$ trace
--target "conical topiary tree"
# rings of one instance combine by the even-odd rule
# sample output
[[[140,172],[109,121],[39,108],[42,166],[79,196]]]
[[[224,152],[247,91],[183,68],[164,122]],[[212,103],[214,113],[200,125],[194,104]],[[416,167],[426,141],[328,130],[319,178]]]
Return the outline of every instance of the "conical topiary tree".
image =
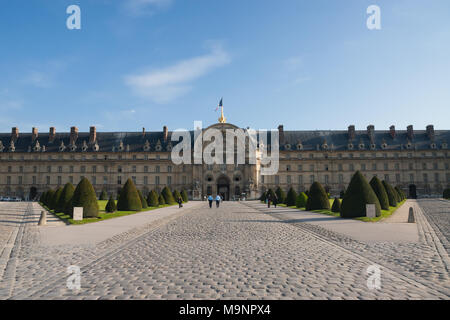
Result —
[[[165,201],[164,197],[161,193],[158,198],[159,207],[160,206],[167,204],[165,202]]]
[[[55,208],[56,212],[65,212],[66,205],[70,205],[70,204],[75,188],[71,183],[66,183],[63,188],[60,196]]]
[[[382,210],[388,210],[389,208],[389,201],[387,193],[381,181],[375,176],[370,180],[370,185],[377,196],[378,199]]]
[[[54,195],[55,191],[56,190],[49,189],[47,192],[44,204],[50,209],[51,201]]]
[[[147,198],[147,202],[148,206],[153,207],[158,207],[159,203],[158,199],[158,195],[155,190],[150,191]]]
[[[143,196],[142,192],[139,190],[137,190],[139,195],[139,197],[141,201],[142,208],[144,209],[148,207],[147,201],[146,200]]]
[[[42,205],[46,205],[44,204],[47,193],[48,192],[43,192],[40,197],[39,199],[39,203]]]
[[[63,188],[61,187],[59,187],[55,192],[50,202],[49,208],[56,211],[56,210],[58,203],[63,191]]]
[[[397,206],[397,200],[394,188],[388,183],[384,180],[383,179],[382,183],[385,188],[386,192],[388,196],[389,204],[390,206],[395,207]]]
[[[309,192],[309,194],[306,205],[306,210],[310,211],[313,210],[317,210],[330,209],[330,206],[327,194],[325,190],[322,185],[318,182],[314,182],[311,186]]]
[[[99,197],[99,200],[108,200],[108,195],[106,191],[104,190],[103,189]]]
[[[336,213],[340,212],[341,208],[341,203],[338,197],[335,197],[333,203],[332,208],[331,206],[331,211]]]
[[[265,202],[266,198],[266,196],[267,192],[266,191],[262,192],[262,193],[259,199],[260,201]]]
[[[112,195],[111,195],[105,207],[105,211],[108,213],[112,213],[116,211],[117,211],[117,207]]]
[[[173,193],[174,200],[177,202],[178,202],[178,200],[181,196],[181,195],[176,189]]]
[[[119,198],[117,203],[117,207],[118,211],[138,211],[142,210],[142,205],[140,197],[132,179],[129,178],[121,190]]]
[[[299,208],[305,208],[307,203],[308,197],[305,192],[301,192],[297,197],[296,202],[296,207]]]
[[[396,202],[400,202],[404,200],[403,195],[403,191],[399,188],[401,187],[395,186],[394,189],[396,192],[398,196],[398,201]]]
[[[189,201],[188,196],[188,195],[185,189],[183,189],[181,193],[181,197],[182,195],[183,202],[187,203]]]
[[[296,194],[295,190],[291,187],[288,192],[286,199],[286,205],[289,206],[295,206],[296,204],[297,192]]]
[[[377,217],[381,215],[381,207],[378,199],[374,191],[360,171],[357,171],[353,176],[347,189],[341,204],[341,217],[346,218],[358,217],[362,217],[366,216],[366,204],[375,204],[376,212]]]
[[[74,191],[71,203],[71,214],[73,217],[73,207],[83,207],[83,217],[90,218],[94,217],[98,217],[99,212],[99,208],[97,199],[95,191],[92,185],[87,178],[83,178],[78,184]]]
[[[164,187],[161,193],[163,196],[166,204],[174,204],[175,202],[175,200],[172,193],[168,187]]]
[[[278,200],[278,203],[282,203],[284,204],[286,200],[286,196],[285,192],[281,189],[282,188],[278,186],[275,192],[277,196]]]

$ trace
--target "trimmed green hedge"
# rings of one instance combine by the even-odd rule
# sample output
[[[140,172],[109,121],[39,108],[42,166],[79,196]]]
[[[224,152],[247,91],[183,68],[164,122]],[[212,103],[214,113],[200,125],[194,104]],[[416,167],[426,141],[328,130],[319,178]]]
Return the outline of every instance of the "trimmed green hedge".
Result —
[[[117,207],[118,211],[138,211],[142,210],[142,203],[137,190],[132,179],[129,178],[122,189],[117,203]]]
[[[378,199],[382,210],[389,210],[389,201],[387,193],[381,181],[375,176],[370,180],[370,185],[377,196]]]
[[[353,175],[353,176],[348,187],[341,205],[341,217],[345,218],[362,217],[366,216],[366,204],[375,204],[376,212],[377,217],[381,216],[381,208],[380,203],[375,193],[363,175],[358,171]]]
[[[397,206],[397,196],[395,191],[393,187],[388,183],[384,180],[383,181],[383,186],[384,186],[388,196],[389,204],[390,206],[395,207]]]
[[[295,206],[296,204],[297,192],[296,194],[295,190],[291,187],[288,192],[286,199],[286,205],[289,206]]]
[[[143,196],[142,192],[140,190],[136,190],[138,191],[138,193],[141,203],[141,205],[143,209],[148,208],[148,205],[146,200]]]
[[[169,188],[167,187],[168,186],[164,187],[161,193],[163,195],[165,202],[165,204],[174,204],[176,203],[173,195]]]
[[[163,205],[167,204],[166,203],[163,195],[161,193],[158,198],[158,202],[160,206]]]
[[[341,203],[338,197],[335,197],[335,198],[333,202],[333,206],[332,204],[331,211],[334,212],[339,213],[341,209]]]
[[[187,192],[185,192],[187,191],[183,189],[181,193],[181,194],[183,201],[183,202],[187,203],[189,201]]]
[[[73,216],[73,207],[83,207],[83,218],[89,218],[98,217],[99,211],[98,201],[96,195],[95,190],[87,178],[83,178],[76,187],[72,197],[70,214]]]
[[[109,213],[115,213],[113,212],[117,211],[117,207],[112,195],[111,195],[105,207],[105,211]]]
[[[284,204],[286,200],[286,196],[285,192],[281,189],[282,188],[278,186],[275,192],[275,195],[276,193],[278,199],[278,203],[280,203]]]
[[[148,194],[147,198],[147,202],[150,207],[157,207],[159,206],[158,195],[156,191],[154,190],[153,190]]]
[[[309,192],[308,199],[306,205],[306,210],[310,211],[313,210],[317,210],[330,209],[330,205],[327,194],[325,190],[322,185],[318,182],[314,182],[311,186]]]
[[[103,189],[99,197],[99,200],[108,200],[108,195],[106,191],[104,190]]]
[[[308,201],[308,196],[303,192],[302,192],[297,196],[296,203],[296,207],[298,208],[302,208],[306,207],[307,199]]]

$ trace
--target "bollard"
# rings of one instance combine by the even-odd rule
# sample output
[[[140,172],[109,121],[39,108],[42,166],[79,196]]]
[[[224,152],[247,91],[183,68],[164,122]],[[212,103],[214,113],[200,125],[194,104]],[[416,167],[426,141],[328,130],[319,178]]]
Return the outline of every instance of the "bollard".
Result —
[[[408,223],[415,223],[414,211],[412,207],[409,208]]]
[[[38,225],[41,226],[45,225],[47,224],[46,217],[46,213],[45,211],[41,211],[41,214]]]

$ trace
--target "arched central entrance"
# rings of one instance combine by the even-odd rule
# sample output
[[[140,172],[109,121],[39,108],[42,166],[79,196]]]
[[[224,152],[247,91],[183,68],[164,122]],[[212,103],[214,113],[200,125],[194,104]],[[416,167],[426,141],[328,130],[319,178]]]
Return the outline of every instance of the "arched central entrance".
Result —
[[[417,192],[416,185],[412,184],[410,185],[409,186],[409,198],[413,199],[417,199]]]
[[[230,182],[229,178],[225,176],[222,176],[217,179],[217,193],[226,201],[228,201],[230,197]]]

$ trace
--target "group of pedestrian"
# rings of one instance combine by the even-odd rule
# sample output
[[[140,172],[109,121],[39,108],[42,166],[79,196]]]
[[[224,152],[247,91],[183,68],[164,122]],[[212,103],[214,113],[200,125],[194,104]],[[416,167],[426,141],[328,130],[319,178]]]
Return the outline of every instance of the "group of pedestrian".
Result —
[[[208,199],[210,209],[211,207],[212,209],[212,204],[215,199],[216,205],[216,208],[219,208],[220,204],[221,201],[223,200],[221,196],[220,195],[216,195],[216,197],[214,198],[213,199],[212,195],[209,195],[207,199]]]
[[[273,198],[271,194],[268,194],[267,198],[266,198],[268,206],[269,209],[272,203],[273,204],[275,208],[276,208],[276,207],[278,203],[278,199],[276,194],[273,195]]]

